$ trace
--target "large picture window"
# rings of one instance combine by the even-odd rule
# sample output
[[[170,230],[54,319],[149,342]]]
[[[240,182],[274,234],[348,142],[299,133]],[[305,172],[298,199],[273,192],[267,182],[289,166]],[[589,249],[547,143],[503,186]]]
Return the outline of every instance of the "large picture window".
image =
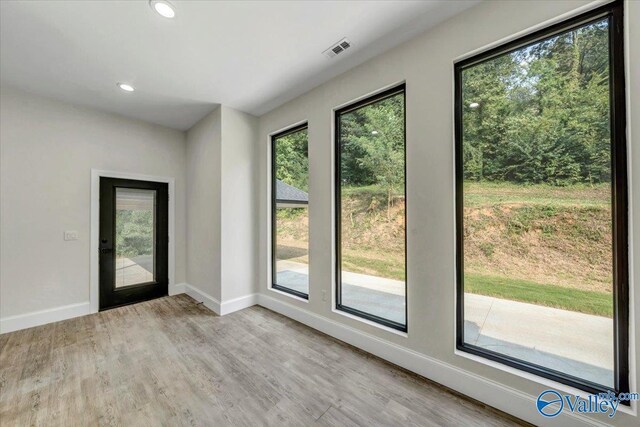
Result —
[[[272,288],[289,293],[302,298],[308,299],[309,288],[308,269],[309,260],[308,203],[308,148],[307,125],[303,124],[273,136],[271,141],[272,149],[272,198],[271,202],[272,210]]]
[[[405,102],[404,85],[402,85],[335,111],[336,136],[335,173],[337,309],[403,331],[407,329],[406,309],[405,178]]]
[[[622,31],[622,2],[616,2],[456,64],[456,166],[458,319],[457,324],[457,348],[591,392],[610,390],[628,392],[628,308],[627,189]]]

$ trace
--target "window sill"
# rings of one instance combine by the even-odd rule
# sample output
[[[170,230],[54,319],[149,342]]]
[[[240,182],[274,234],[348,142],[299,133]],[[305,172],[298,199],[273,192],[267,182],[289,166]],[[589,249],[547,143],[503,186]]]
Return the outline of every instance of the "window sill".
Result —
[[[525,371],[476,355],[454,348],[454,355],[485,365],[516,376],[536,383],[546,387],[554,389],[558,391],[576,396],[584,396],[588,394],[586,391],[549,379]],[[637,415],[637,401],[631,401],[631,406],[619,405],[618,411],[636,417]]]
[[[268,290],[288,297],[301,302],[308,303],[309,303],[309,299],[308,298],[306,299],[295,295],[272,287],[273,286],[268,286]]]
[[[341,310],[337,310],[334,306],[331,311],[340,315],[360,322],[394,334],[400,336],[404,338],[408,338],[408,332],[403,332],[398,330],[381,324],[349,313]]]

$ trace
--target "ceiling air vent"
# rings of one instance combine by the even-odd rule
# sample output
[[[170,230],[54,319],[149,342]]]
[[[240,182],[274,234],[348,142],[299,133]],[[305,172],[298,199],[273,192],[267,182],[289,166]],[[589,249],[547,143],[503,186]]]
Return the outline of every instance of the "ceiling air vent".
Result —
[[[322,53],[330,58],[332,58],[339,54],[343,52],[351,46],[350,42],[345,38],[343,38],[343,39],[336,43]]]

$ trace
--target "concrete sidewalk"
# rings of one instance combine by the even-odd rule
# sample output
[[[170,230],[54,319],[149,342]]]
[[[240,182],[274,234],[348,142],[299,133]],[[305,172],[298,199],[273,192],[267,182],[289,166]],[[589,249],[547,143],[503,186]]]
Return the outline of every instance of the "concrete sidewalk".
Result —
[[[404,293],[404,283],[399,281],[343,271],[342,278],[342,304],[351,308],[363,311],[402,324],[406,322],[405,300]],[[308,293],[308,267],[304,264],[278,261],[278,284],[297,291]]]
[[[600,384],[613,386],[613,320],[608,318],[554,308],[490,297],[465,293],[465,342],[483,348],[511,356],[562,372],[575,374]]]
[[[494,351],[562,372],[571,373],[600,384],[613,386],[613,319],[554,308],[485,296],[465,293],[465,342],[485,349]],[[404,322],[404,283],[399,281],[343,271],[343,304],[399,322]],[[278,276],[290,287],[296,289],[308,285],[308,265],[286,261],[278,261]]]

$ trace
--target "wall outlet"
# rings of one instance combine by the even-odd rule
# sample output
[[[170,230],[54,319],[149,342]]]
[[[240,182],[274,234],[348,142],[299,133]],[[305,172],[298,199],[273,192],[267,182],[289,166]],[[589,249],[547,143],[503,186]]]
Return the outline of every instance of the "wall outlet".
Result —
[[[326,291],[322,291],[322,301],[326,302],[327,301],[326,296]]]
[[[78,231],[72,230],[67,230],[69,231],[64,231],[64,240],[67,241],[73,241],[78,240],[79,236],[78,235]]]

